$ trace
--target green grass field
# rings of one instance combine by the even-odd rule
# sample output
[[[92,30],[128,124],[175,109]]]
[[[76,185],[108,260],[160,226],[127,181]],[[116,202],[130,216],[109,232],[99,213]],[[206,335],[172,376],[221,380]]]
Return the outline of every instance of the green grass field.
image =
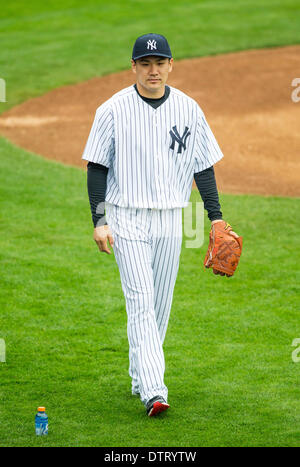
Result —
[[[300,426],[299,373],[300,364],[292,361],[292,341],[300,335],[299,310],[299,199],[272,197],[220,195],[223,214],[244,237],[244,250],[237,274],[229,280],[203,270],[202,262],[207,245],[209,224],[206,220],[206,240],[201,249],[182,248],[180,268],[175,290],[171,318],[165,343],[166,375],[171,409],[156,420],[147,418],[139,400],[131,396],[128,372],[128,352],[125,305],[117,266],[113,257],[99,253],[92,239],[92,226],[86,187],[86,173],[82,170],[47,160],[19,149],[1,137],[0,142],[1,263],[0,336],[6,341],[7,363],[0,363],[0,446],[299,446]],[[299,6],[297,1],[237,1],[221,0],[181,3],[128,1],[125,10],[122,2],[53,1],[45,3],[16,1],[2,6],[0,14],[0,76],[7,81],[7,103],[0,103],[1,112],[24,100],[61,85],[126,68],[134,37],[146,31],[159,31],[168,36],[176,58],[217,53],[250,48],[299,43]],[[34,434],[34,417],[37,405],[46,405],[49,421],[49,436],[41,439]],[[191,200],[200,200],[199,193],[193,191]]]
[[[7,81],[7,104],[1,104],[0,112],[26,99],[42,94],[50,89],[119,70],[129,68],[133,43],[136,37],[147,32],[160,32],[168,37],[175,60],[183,58],[222,53],[251,48],[285,45],[300,43],[300,6],[298,0],[203,0],[190,0],[186,2],[179,0],[152,0],[148,2],[141,0],[113,0],[109,2],[102,0],[86,0],[84,3],[78,0],[54,0],[43,2],[36,0],[16,0],[1,5],[0,18],[0,76]]]

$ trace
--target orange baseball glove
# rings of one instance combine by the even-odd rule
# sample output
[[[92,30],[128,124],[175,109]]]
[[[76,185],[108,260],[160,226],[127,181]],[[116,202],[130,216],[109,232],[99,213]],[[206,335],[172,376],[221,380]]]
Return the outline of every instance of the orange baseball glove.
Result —
[[[218,274],[229,277],[233,275],[238,265],[242,249],[243,238],[232,231],[232,226],[224,221],[220,221],[213,224],[210,231],[208,251],[207,252],[204,261],[204,266],[207,268],[213,268],[214,274]]]

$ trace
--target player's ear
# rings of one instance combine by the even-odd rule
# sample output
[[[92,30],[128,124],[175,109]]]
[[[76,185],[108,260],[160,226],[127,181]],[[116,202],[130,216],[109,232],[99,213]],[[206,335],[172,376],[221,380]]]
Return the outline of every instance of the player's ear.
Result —
[[[169,72],[171,72],[173,68],[173,59],[172,57],[169,61]]]
[[[131,61],[132,70],[136,75],[136,63],[132,58]]]

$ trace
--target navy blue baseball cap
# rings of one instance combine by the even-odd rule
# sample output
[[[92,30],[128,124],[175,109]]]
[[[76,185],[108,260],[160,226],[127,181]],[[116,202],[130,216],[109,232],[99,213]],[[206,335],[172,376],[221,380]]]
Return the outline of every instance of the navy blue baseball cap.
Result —
[[[140,36],[136,40],[133,49],[132,55],[132,59],[135,60],[147,56],[159,56],[163,57],[172,58],[171,51],[167,39],[163,36],[158,34],[151,33]]]

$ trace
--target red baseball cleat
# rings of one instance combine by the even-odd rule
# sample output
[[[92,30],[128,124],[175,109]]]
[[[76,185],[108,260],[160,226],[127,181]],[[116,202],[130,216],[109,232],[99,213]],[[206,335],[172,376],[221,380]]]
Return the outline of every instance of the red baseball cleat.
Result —
[[[147,403],[147,408],[146,406],[148,416],[153,416],[157,415],[162,412],[166,410],[170,407],[161,396],[156,396]]]

